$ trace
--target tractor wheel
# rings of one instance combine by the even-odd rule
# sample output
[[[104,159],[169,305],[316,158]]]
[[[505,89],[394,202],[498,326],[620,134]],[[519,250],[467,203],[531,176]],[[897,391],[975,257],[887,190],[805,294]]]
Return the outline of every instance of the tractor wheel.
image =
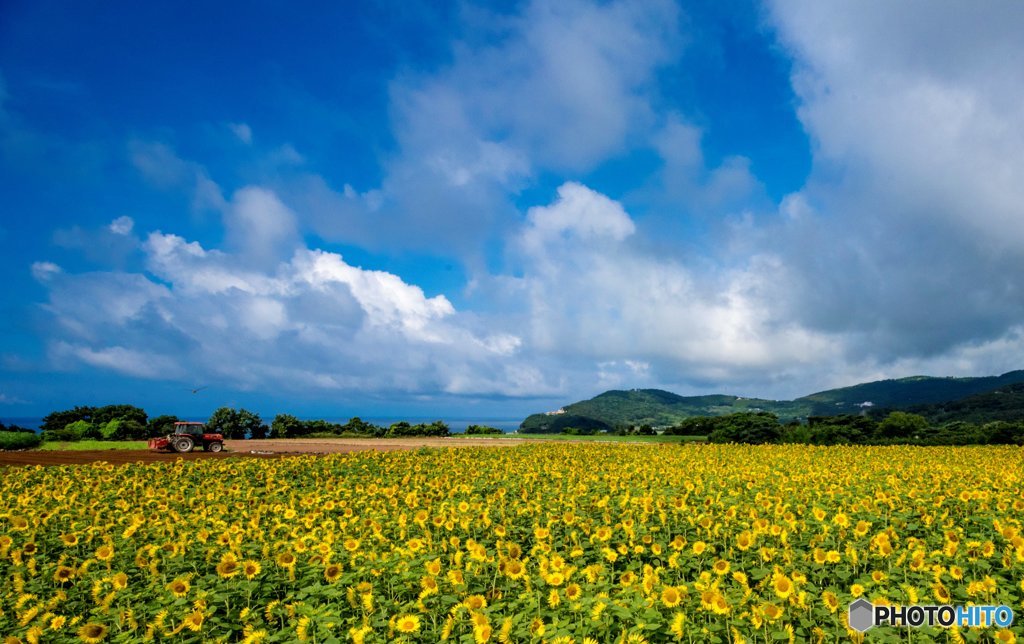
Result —
[[[219,442],[210,442],[206,447],[206,451],[217,453],[223,451],[223,443]]]
[[[187,453],[192,451],[194,444],[191,438],[187,437],[181,437],[174,440],[172,444],[174,451],[181,453]]]

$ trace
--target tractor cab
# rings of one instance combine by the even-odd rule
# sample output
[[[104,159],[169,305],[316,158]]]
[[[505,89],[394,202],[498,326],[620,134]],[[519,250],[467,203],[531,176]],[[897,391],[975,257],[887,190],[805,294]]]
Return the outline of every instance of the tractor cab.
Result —
[[[178,435],[185,434],[190,435],[195,438],[201,437],[206,433],[205,424],[200,422],[175,422],[174,427],[174,434]]]

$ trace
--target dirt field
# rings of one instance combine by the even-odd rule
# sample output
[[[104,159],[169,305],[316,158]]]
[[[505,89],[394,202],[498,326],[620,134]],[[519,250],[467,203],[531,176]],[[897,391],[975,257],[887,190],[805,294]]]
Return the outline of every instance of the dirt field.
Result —
[[[402,439],[299,439],[231,440],[225,441],[225,451],[217,454],[200,451],[184,454],[153,452],[146,450],[45,451],[28,451],[0,452],[0,466],[37,465],[67,465],[104,461],[117,464],[141,462],[145,463],[171,461],[181,458],[189,460],[199,459],[248,457],[271,458],[292,455],[342,453],[365,450],[387,451],[416,449],[423,447],[508,447],[523,444],[523,439],[415,438]]]

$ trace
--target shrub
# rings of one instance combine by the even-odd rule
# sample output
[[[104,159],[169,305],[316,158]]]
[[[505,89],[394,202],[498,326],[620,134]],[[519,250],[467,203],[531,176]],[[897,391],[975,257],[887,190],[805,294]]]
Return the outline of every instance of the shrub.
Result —
[[[83,420],[79,420],[68,424],[63,430],[69,433],[72,438],[66,439],[75,441],[85,439],[101,439],[101,434],[99,428],[87,421]]]
[[[110,421],[104,429],[110,425],[116,422],[116,429],[112,432],[112,436],[106,440],[145,440],[149,438],[149,430],[145,425],[133,419],[118,419]]]
[[[35,433],[31,433],[16,431],[0,431],[0,451],[11,450],[32,449],[38,447],[42,442],[41,436]]]
[[[473,424],[468,426],[466,429],[465,434],[470,435],[499,435],[504,433],[502,430],[494,427],[477,425]]]
[[[781,428],[776,415],[765,412],[744,412],[719,417],[715,419],[715,428],[708,437],[710,442],[721,443],[730,442],[756,444],[775,442],[781,437]]]

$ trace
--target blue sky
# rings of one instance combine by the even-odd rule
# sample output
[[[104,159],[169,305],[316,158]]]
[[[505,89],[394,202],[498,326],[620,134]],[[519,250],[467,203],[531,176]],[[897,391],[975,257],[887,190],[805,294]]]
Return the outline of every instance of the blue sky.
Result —
[[[867,380],[916,374],[984,376],[1023,366],[1024,120],[1024,8],[1013,2],[988,3],[982,11],[950,3],[651,2],[315,3],[298,12],[288,3],[55,3],[15,1],[0,7],[0,270],[4,283],[0,345],[0,417],[30,416],[77,404],[136,403],[155,413],[205,414],[222,403],[306,415],[515,416],[550,408],[612,388],[660,387],[683,393],[725,392],[786,398]]]

